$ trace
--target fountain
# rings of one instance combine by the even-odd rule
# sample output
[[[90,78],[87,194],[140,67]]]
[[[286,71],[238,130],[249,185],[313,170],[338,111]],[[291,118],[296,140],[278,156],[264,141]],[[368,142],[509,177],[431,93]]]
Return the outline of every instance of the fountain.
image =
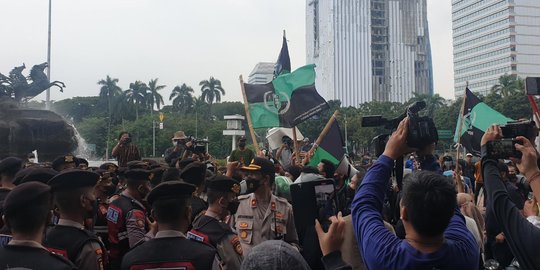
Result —
[[[21,74],[25,66],[17,67],[10,72],[9,77],[5,76],[0,73],[0,142],[0,159],[9,156],[26,157],[27,154],[35,150],[39,151],[40,161],[51,161],[57,156],[74,152],[78,145],[74,129],[60,116],[52,111],[23,108],[19,106],[52,86],[63,88],[64,84],[57,81],[50,83],[43,71],[47,67],[47,63],[43,63],[32,68],[30,73],[31,83],[27,82],[26,77]]]

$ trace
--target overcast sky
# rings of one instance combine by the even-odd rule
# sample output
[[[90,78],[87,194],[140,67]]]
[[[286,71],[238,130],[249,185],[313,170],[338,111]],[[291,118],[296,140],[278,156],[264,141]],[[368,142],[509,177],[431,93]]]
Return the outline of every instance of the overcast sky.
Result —
[[[78,1],[70,0],[53,0],[51,76],[53,80],[63,81],[67,86],[63,94],[56,89],[51,89],[51,99],[58,100],[75,96],[96,96],[99,92],[97,81],[109,75],[120,80],[119,86],[126,90],[130,82],[137,80],[146,82],[154,78],[159,78],[159,83],[168,86],[162,91],[166,104],[173,86],[185,83],[193,87],[197,97],[200,93],[198,82],[211,76],[220,79],[226,92],[222,100],[233,101],[241,100],[238,76],[242,73],[246,79],[257,62],[275,62],[281,46],[282,29],[286,29],[293,69],[306,64],[305,43],[305,0],[107,0]],[[47,62],[47,24],[48,0],[1,0],[0,31],[0,73],[7,75],[12,68],[25,63],[27,68],[23,74],[28,75],[32,65]],[[453,98],[453,79],[451,27],[451,1],[428,0],[428,9],[433,61],[435,92],[446,98]],[[42,93],[36,100],[46,99]]]

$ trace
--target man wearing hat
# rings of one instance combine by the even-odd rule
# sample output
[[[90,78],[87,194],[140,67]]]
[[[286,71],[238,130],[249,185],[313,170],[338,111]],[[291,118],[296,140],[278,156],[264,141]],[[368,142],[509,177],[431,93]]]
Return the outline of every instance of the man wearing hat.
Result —
[[[255,156],[254,152],[246,147],[246,137],[244,136],[240,136],[240,137],[237,144],[238,148],[232,151],[229,157],[229,162],[238,162],[240,167],[241,166],[245,166],[251,162]]]
[[[298,245],[298,237],[294,223],[292,207],[285,199],[272,195],[272,186],[275,180],[274,164],[265,158],[255,157],[249,166],[240,168],[247,173],[246,181],[248,188],[248,194],[239,196],[240,205],[232,223],[239,236],[243,251],[245,256],[250,252],[251,248],[267,240],[280,239],[292,244]]]
[[[107,215],[110,250],[110,257],[111,269],[119,269],[122,257],[131,248],[144,237],[147,232],[146,212],[146,208],[142,200],[148,195],[151,189],[150,182],[150,171],[139,169],[126,170],[125,176],[127,179],[127,188],[122,192],[118,198],[111,202],[108,209]]]
[[[207,182],[207,191],[209,207],[203,216],[200,217],[193,222],[193,229],[188,234],[188,238],[208,244],[216,248],[218,255],[223,261],[227,269],[239,269],[243,259],[243,253],[239,238],[229,225],[226,223],[229,216],[234,215],[238,209],[239,203],[237,196],[240,190],[240,187],[237,181],[229,177],[223,176],[216,176]]]
[[[151,213],[158,225],[158,231],[154,238],[147,241],[131,250],[123,257],[121,269],[205,269],[218,269],[219,264],[216,258],[216,251],[208,245],[187,239],[185,235],[191,222],[191,210],[188,201],[195,189],[194,185],[178,181],[169,181],[157,185],[148,195],[147,200],[152,208]]]
[[[30,182],[19,185],[12,190],[4,202],[4,218],[7,225],[13,233],[13,239],[5,246],[0,249],[0,269],[10,269],[14,268],[23,269],[77,269],[72,263],[60,256],[49,252],[41,243],[47,224],[51,216],[51,207],[50,202],[51,198],[50,187],[45,184],[37,182]]]
[[[76,168],[78,166],[76,157],[70,154],[62,156],[60,156],[54,159],[52,163],[52,168],[57,171],[59,172],[68,169]]]
[[[188,157],[190,152],[185,150],[190,147],[191,147],[191,142],[186,141],[188,138],[183,131],[178,131],[174,133],[172,140],[172,142],[173,146],[167,149],[166,150],[164,154],[165,160],[167,164],[171,164],[174,160],[180,160]]]
[[[192,209],[192,220],[195,220],[198,216],[202,215],[208,206],[207,202],[200,197],[204,189],[206,174],[207,171],[206,166],[203,162],[195,161],[186,166],[180,173],[180,178],[187,183],[194,185],[196,188],[195,192],[190,199],[190,205]]]
[[[107,253],[103,244],[93,232],[84,229],[84,223],[87,218],[94,218],[97,208],[96,200],[93,189],[99,179],[99,175],[89,171],[77,169],[65,170],[54,177],[48,183],[52,190],[54,197],[54,202],[59,211],[60,217],[58,224],[49,230],[45,236],[44,245],[50,250],[65,257],[81,269],[94,269],[99,270],[103,269],[107,260],[106,255]]]

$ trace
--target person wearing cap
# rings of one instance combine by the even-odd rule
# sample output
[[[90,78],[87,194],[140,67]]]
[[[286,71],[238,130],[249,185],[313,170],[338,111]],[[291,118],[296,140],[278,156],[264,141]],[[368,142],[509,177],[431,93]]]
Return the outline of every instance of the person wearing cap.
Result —
[[[87,170],[89,168],[89,164],[88,160],[87,160],[83,158],[76,158],[76,163],[78,168],[83,170]]]
[[[45,184],[38,182],[29,182],[17,186],[8,195],[4,203],[4,219],[7,226],[13,233],[13,239],[5,246],[0,249],[0,269],[32,269],[36,270],[45,269],[77,269],[76,266],[61,256],[50,252],[42,245],[42,239],[48,222],[51,216],[51,188]]]
[[[122,270],[137,269],[219,269],[219,262],[216,258],[216,253],[215,249],[208,245],[187,239],[185,234],[188,230],[191,223],[191,210],[188,202],[196,188],[192,185],[184,182],[176,181],[169,181],[157,185],[148,195],[147,200],[151,208],[151,215],[158,225],[158,231],[154,238],[147,241],[135,247],[125,255],[122,261]]]
[[[272,194],[272,188],[275,179],[274,164],[265,158],[255,157],[249,166],[241,167],[247,174],[246,183],[248,187],[247,194],[238,197],[240,204],[236,214],[231,222],[239,236],[243,251],[245,257],[253,247],[267,240],[277,239],[281,239],[291,244],[298,245],[298,237],[294,223],[292,207],[286,199],[278,197]]]
[[[166,149],[164,155],[166,163],[172,166],[171,163],[175,160],[181,160],[186,158],[191,154],[186,149],[190,147],[192,143],[188,140],[188,138],[183,131],[176,131],[172,139],[172,147]]]
[[[151,189],[150,180],[150,171],[139,169],[133,169],[125,172],[125,176],[127,179],[127,188],[122,192],[118,198],[111,202],[108,209],[107,216],[110,250],[110,257],[111,269],[119,269],[122,257],[129,249],[134,247],[144,237],[147,232],[146,207],[142,200],[148,195]]]
[[[76,168],[78,166],[77,163],[77,158],[70,154],[66,154],[68,155],[60,156],[58,157],[53,160],[52,165],[51,165],[53,169],[59,172],[68,169]]]
[[[112,157],[116,158],[119,167],[126,167],[129,161],[137,160],[141,160],[140,152],[136,145],[132,143],[131,135],[128,132],[124,131],[119,134],[118,141],[117,145],[112,149]]]
[[[240,136],[237,144],[238,148],[232,151],[229,157],[229,162],[238,162],[240,166],[244,166],[248,165],[255,156],[254,152],[246,147],[246,137],[244,136]]]
[[[87,218],[94,218],[97,209],[97,201],[93,190],[99,178],[98,174],[88,171],[77,169],[65,170],[51,179],[48,183],[53,193],[55,205],[58,209],[60,216],[59,223],[47,231],[44,241],[44,245],[50,250],[65,257],[81,269],[104,269],[107,260],[106,256],[107,252],[104,246],[95,233],[85,229],[84,224]]]
[[[239,204],[237,196],[240,191],[240,184],[235,180],[226,176],[217,176],[207,181],[208,208],[204,215],[196,219],[193,223],[193,228],[187,235],[190,239],[206,243],[216,248],[218,255],[222,259],[226,269],[239,269],[243,259],[243,253],[239,238],[227,222],[228,217],[235,214],[238,208]]]
[[[463,175],[469,178],[471,183],[471,188],[474,192],[475,188],[475,181],[476,183],[475,174],[475,164],[473,161],[473,156],[471,153],[467,153],[465,159],[464,165],[462,169]]]
[[[13,182],[15,178],[16,173],[21,170],[23,161],[21,159],[14,157],[8,157],[0,161],[0,216],[2,212],[2,204],[5,199],[7,195],[15,186]],[[4,226],[3,223],[0,219],[0,227]]]
[[[186,166],[180,173],[180,179],[195,186],[196,189],[193,195],[190,199],[190,203],[192,210],[192,220],[195,220],[198,216],[202,215],[208,206],[207,202],[201,198],[201,195],[204,190],[207,169],[205,164],[198,161],[194,161]]]
[[[98,169],[96,172],[101,176],[94,188],[94,192],[98,203],[98,209],[93,224],[93,230],[100,239],[104,244],[107,249],[109,248],[108,235],[108,229],[107,214],[109,206],[111,199],[116,193],[116,186],[113,182],[113,173],[107,170]]]

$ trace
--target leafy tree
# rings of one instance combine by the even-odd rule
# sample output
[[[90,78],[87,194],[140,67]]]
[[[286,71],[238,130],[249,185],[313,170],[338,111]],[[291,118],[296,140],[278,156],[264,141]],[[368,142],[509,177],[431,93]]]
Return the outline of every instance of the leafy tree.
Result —
[[[405,104],[410,105],[414,103],[414,102],[421,101],[425,101],[426,103],[426,107],[423,111],[426,115],[433,116],[436,110],[440,109],[441,108],[446,105],[445,104],[446,100],[437,94],[432,95],[430,94],[421,94],[415,91],[414,96]]]
[[[134,104],[135,111],[137,121],[139,118],[139,109],[141,106],[146,104],[146,95],[148,87],[146,84],[140,81],[137,81],[133,83],[130,83],[129,88],[130,89],[126,90],[126,94],[127,102]]]
[[[159,92],[161,90],[165,88],[167,86],[163,85],[157,85],[158,78],[155,79],[151,80],[150,80],[148,84],[146,96],[148,106],[149,106],[151,114],[153,114],[154,106],[159,110],[164,103],[163,98]]]
[[[117,84],[120,80],[116,78],[111,78],[108,74],[106,78],[106,79],[99,80],[97,84],[101,86],[99,95],[101,100],[105,100],[107,105],[107,109],[109,117],[110,117],[112,110],[113,103],[112,102],[113,98],[121,94],[122,90]]]
[[[105,105],[100,102],[100,98],[97,96],[92,96],[88,97],[76,97],[68,99],[57,101],[52,103],[52,110],[60,114],[65,118],[70,120],[74,123],[78,123],[82,121],[84,117],[93,116],[99,116],[103,117],[106,116],[107,109]]]
[[[184,83],[180,86],[175,86],[173,89],[169,98],[169,100],[172,100],[173,108],[181,112],[186,112],[190,110],[193,106],[194,101],[193,96],[194,91],[192,87],[188,86]]]
[[[521,92],[524,90],[524,84],[523,79],[519,78],[517,75],[513,74],[510,75],[506,74],[499,77],[499,83],[495,85],[491,88],[491,92],[498,94],[502,97],[505,98],[509,97],[513,94]]]

